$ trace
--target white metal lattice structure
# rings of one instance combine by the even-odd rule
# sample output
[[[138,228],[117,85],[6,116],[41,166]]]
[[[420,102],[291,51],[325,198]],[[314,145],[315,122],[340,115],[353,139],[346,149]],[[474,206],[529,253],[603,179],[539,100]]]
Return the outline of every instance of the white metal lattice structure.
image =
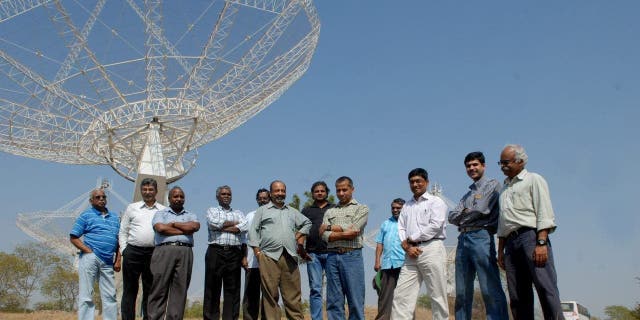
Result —
[[[0,151],[33,158],[72,164],[107,164],[132,182],[138,173],[162,175],[171,183],[185,175],[195,164],[197,148],[226,134],[271,104],[307,70],[318,41],[320,25],[312,0],[211,0],[173,1],[151,0],[0,0]]]
[[[88,200],[93,189],[91,189],[76,198],[58,209],[50,211],[41,211],[30,213],[18,213],[16,221],[16,225],[25,233],[40,243],[48,247],[61,253],[76,256],[78,250],[69,242],[69,233],[77,216],[84,211],[89,208],[90,204]],[[123,207],[127,205],[127,201],[114,190],[112,185],[107,179],[99,179],[95,188],[102,188],[109,199],[109,202],[115,205],[118,201]]]

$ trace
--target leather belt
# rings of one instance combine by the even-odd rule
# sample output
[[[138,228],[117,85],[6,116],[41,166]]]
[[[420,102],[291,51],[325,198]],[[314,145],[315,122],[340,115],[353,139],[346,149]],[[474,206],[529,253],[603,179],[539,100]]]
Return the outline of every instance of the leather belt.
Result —
[[[241,248],[241,246],[239,245],[223,245],[217,244],[213,243],[215,244],[209,244],[210,247],[218,248],[227,251],[225,250],[230,250],[235,249],[240,250]]]
[[[535,231],[536,229],[529,227],[522,227],[512,232],[508,235],[507,235],[506,239],[510,239],[530,231]]]
[[[356,250],[362,249],[360,248],[341,247],[336,247],[338,248],[329,248],[328,247],[327,252],[333,253],[342,254]]]
[[[458,230],[461,233],[469,232],[474,231],[482,230],[486,228],[479,226],[469,226],[467,227],[459,227]]]
[[[417,246],[428,243],[434,240],[444,240],[440,238],[432,238],[432,239],[420,241],[411,241],[407,240],[407,243],[413,246]]]
[[[158,246],[178,246],[193,247],[193,245],[192,244],[183,242],[176,241],[174,242],[164,242],[157,245]]]

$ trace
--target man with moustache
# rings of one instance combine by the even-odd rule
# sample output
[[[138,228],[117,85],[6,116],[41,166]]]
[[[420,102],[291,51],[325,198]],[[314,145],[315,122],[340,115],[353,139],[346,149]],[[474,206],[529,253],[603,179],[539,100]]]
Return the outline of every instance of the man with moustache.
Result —
[[[511,311],[515,320],[534,320],[534,302],[532,284],[535,286],[545,319],[550,320],[564,319],[557,284],[557,277],[549,234],[556,230],[555,217],[547,183],[543,177],[525,169],[528,157],[523,146],[511,144],[506,146],[501,153],[499,164],[506,177],[500,198],[500,214],[497,233],[499,238],[498,253],[498,264],[506,271]]]
[[[153,280],[150,268],[150,263],[155,245],[154,240],[154,232],[152,224],[152,220],[156,212],[166,207],[156,201],[157,189],[157,181],[151,178],[144,178],[140,184],[140,189],[143,200],[128,205],[122,217],[119,235],[119,241],[123,259],[122,265],[123,279],[123,289],[121,305],[121,314],[122,320],[135,320],[135,309],[140,277],[142,280],[142,286],[143,292],[141,306],[144,320],[148,320],[147,309],[148,296]]]
[[[232,201],[232,191],[228,185],[217,187],[216,196],[219,206],[210,208],[207,212],[207,219],[209,243],[205,258],[205,282],[203,306],[204,320],[220,319],[220,297],[223,286],[224,292],[222,319],[238,319],[240,307],[241,265],[245,255],[246,246],[243,242],[244,234],[247,229],[247,225],[244,221],[245,217],[241,211],[232,209],[230,205]]]
[[[401,268],[404,263],[405,258],[398,232],[398,218],[405,202],[402,198],[395,198],[391,204],[391,217],[383,222],[376,238],[376,251],[374,269],[377,272],[381,272],[380,291],[378,297],[378,313],[375,320],[389,320],[391,316],[391,308],[395,289]]]
[[[458,226],[459,234],[456,252],[455,269],[456,288],[455,315],[457,320],[471,320],[474,291],[474,281],[477,276],[485,307],[487,320],[508,320],[508,315],[506,299],[501,283],[496,257],[494,234],[497,228],[499,209],[498,201],[501,185],[497,180],[485,178],[485,158],[482,152],[471,152],[463,159],[467,174],[474,182],[469,188],[470,189],[462,198],[456,208],[449,213],[449,223]]]
[[[312,221],[312,225],[306,243],[306,250],[311,258],[307,265],[307,269],[310,293],[309,294],[311,320],[319,320],[323,319],[322,311],[323,307],[322,291],[323,285],[323,275],[326,269],[326,263],[328,254],[326,244],[322,239],[319,230],[322,223],[325,212],[335,206],[327,200],[330,190],[324,181],[317,181],[311,185],[311,193],[314,201],[310,206],[303,209],[302,214]]]
[[[254,254],[252,249],[246,249],[246,259],[243,259],[243,268],[245,268],[245,285],[242,305],[243,311],[243,318],[246,320],[257,320],[259,316],[261,308],[261,284],[259,264],[257,259]],[[256,200],[259,207],[265,205],[270,202],[270,194],[268,190],[262,188],[257,191]],[[251,226],[256,211],[252,211],[246,215],[245,220],[246,226]],[[266,319],[263,311],[262,313],[261,319]],[[246,244],[247,240],[245,236],[244,243]]]
[[[114,271],[119,273],[121,266],[121,257],[118,248],[118,232],[120,224],[118,215],[109,211],[106,207],[107,198],[103,189],[96,189],[91,192],[89,200],[91,207],[78,216],[70,233],[70,241],[76,248],[80,250],[78,270],[79,279],[78,320],[85,320],[94,319],[95,307],[93,296],[94,281],[98,280],[102,304],[102,317],[106,320],[117,320],[117,307]]]
[[[369,210],[367,206],[359,203],[353,198],[354,186],[352,179],[346,176],[342,176],[335,181],[336,192],[339,202],[335,207],[330,209],[325,213],[320,230],[323,239],[327,244],[328,255],[326,271],[327,281],[327,315],[330,320],[345,318],[344,306],[345,296],[347,301],[349,310],[349,319],[355,319],[364,320],[364,300],[365,296],[364,273],[364,267],[362,254],[363,234],[367,223]]]
[[[404,266],[402,267],[395,291],[392,309],[392,320],[412,319],[421,284],[424,279],[431,300],[433,320],[444,320],[449,318],[446,284],[446,251],[444,246],[447,206],[443,200],[427,192],[429,182],[427,171],[421,167],[409,171],[408,178],[413,197],[405,203],[398,219],[398,230],[402,246],[406,253]]]
[[[175,186],[169,190],[169,202],[170,206],[155,213],[152,223],[155,233],[155,248],[152,256],[150,268],[153,276],[153,281],[147,307],[150,320],[171,319],[183,319],[187,296],[187,292],[190,282],[193,263],[193,234],[199,230],[200,226],[196,215],[184,209],[185,195],[181,187]]]
[[[259,208],[256,212],[248,234],[248,243],[252,248],[259,262],[262,290],[263,313],[267,319],[281,319],[280,307],[278,303],[279,296],[282,295],[287,319],[303,319],[301,300],[300,276],[298,264],[300,258],[308,261],[309,257],[304,248],[305,239],[311,226],[311,222],[297,210],[285,204],[286,192],[286,185],[281,181],[277,180],[272,182],[270,186],[271,202]]]

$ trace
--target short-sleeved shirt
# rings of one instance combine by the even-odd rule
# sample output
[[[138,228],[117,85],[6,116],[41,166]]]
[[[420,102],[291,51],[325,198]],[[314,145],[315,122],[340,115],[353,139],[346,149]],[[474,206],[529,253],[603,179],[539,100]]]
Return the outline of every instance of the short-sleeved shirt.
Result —
[[[554,212],[552,206],[548,187],[547,183],[543,177],[535,173],[523,169],[518,175],[510,179],[506,179],[500,197],[500,213],[497,233],[499,237],[506,237],[512,232],[522,227],[528,227],[540,230],[549,229],[549,232],[553,232],[556,228]]]
[[[323,224],[330,225],[338,225],[344,230],[352,229],[355,230],[360,230],[360,234],[352,240],[340,240],[329,242],[331,231],[325,231],[322,235],[323,240],[327,242],[327,246],[329,249],[334,248],[362,248],[364,229],[367,223],[369,210],[367,206],[359,203],[354,198],[348,203],[343,205],[339,204],[327,211],[324,216],[323,220]]]
[[[114,257],[118,244],[118,237],[120,222],[118,215],[109,211],[105,214],[91,207],[78,216],[72,229],[69,235],[79,238],[84,236],[83,243],[91,249],[97,257],[101,259],[106,265],[113,265],[114,261]]]
[[[175,213],[171,207],[167,207],[163,209],[156,212],[152,221],[152,226],[158,223],[167,224],[175,222],[198,222],[198,219],[196,215],[183,209],[180,213]],[[155,232],[155,245],[167,242],[181,242],[193,245],[194,243],[192,234],[188,235],[175,235],[167,236],[162,234],[158,232]]]
[[[328,209],[332,208],[336,205],[329,203],[322,208],[318,207],[314,202],[311,206],[307,207],[302,210],[302,214],[306,216],[312,223],[311,230],[310,228],[309,234],[306,240],[306,250],[310,252],[319,252],[326,251],[326,243],[322,239],[319,230],[323,220],[324,215]]]
[[[259,268],[259,264],[258,259],[255,258],[255,255],[252,249],[253,248],[247,248],[247,260],[249,268]],[[256,211],[251,211],[253,212],[249,212],[245,217],[245,221],[244,223],[247,227],[250,227]],[[245,245],[247,242],[247,238],[249,237],[244,237],[244,241]]]
[[[398,221],[393,216],[383,222],[377,235],[375,241],[383,246],[381,270],[401,268],[404,263],[405,257],[405,253],[402,248],[400,239],[398,233]]]

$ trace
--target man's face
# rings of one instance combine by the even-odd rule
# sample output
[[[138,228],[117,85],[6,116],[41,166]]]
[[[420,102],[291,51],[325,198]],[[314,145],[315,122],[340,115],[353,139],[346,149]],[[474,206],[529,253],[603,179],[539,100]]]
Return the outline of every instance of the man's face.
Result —
[[[325,201],[327,198],[327,191],[324,185],[318,185],[313,189],[312,196],[313,200],[318,202]]]
[[[424,194],[427,190],[428,184],[428,180],[426,180],[421,176],[414,176],[410,178],[409,179],[410,188],[414,196],[418,197]]]
[[[175,210],[176,209],[180,210],[183,208],[185,201],[185,196],[183,191],[179,189],[174,189],[170,192],[169,197],[169,201],[171,208]]]
[[[155,187],[151,184],[147,184],[149,185],[142,185],[141,188],[141,192],[142,198],[144,202],[155,202],[156,194],[157,196],[157,191]]]
[[[399,216],[403,206],[402,204],[394,202],[392,202],[391,206],[391,210],[392,216],[396,219],[398,219]]]
[[[269,193],[267,192],[263,192],[259,193],[256,200],[259,206],[265,205],[265,204],[269,203],[270,199]]]
[[[345,204],[349,203],[352,199],[353,195],[354,187],[351,186],[347,180],[345,180],[338,183],[336,183],[336,194],[340,202],[340,204]]]
[[[475,159],[469,161],[465,163],[465,166],[467,174],[472,180],[476,181],[480,180],[483,176],[485,171],[485,164],[482,164],[479,160]]]
[[[512,178],[518,175],[524,168],[524,162],[521,160],[515,160],[515,151],[511,148],[505,148],[502,152],[500,158],[500,166],[502,171],[507,177]]]
[[[104,211],[106,207],[107,202],[106,197],[104,190],[94,190],[91,195],[90,200],[91,205],[96,209],[100,211]]]
[[[225,208],[230,206],[232,199],[232,193],[230,189],[224,188],[220,189],[216,197],[220,206],[225,207]]]
[[[276,183],[272,183],[270,193],[271,191],[271,199],[273,203],[279,206],[280,206],[284,205],[286,197],[286,187],[284,183],[280,182],[274,182]]]

